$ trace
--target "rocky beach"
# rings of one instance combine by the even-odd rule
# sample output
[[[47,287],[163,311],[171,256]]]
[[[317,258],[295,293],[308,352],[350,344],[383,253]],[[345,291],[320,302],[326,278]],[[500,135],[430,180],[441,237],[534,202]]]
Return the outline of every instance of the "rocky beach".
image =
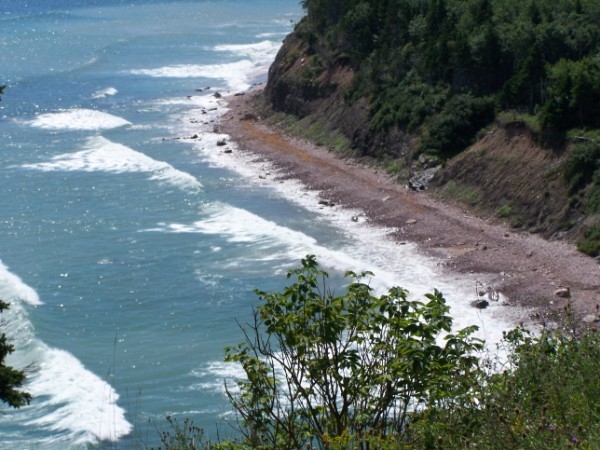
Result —
[[[290,136],[270,126],[257,115],[253,103],[254,97],[261,94],[259,89],[228,98],[229,110],[221,119],[219,131],[228,134],[237,145],[238,150],[255,155],[257,160],[268,161],[273,165],[272,175],[281,179],[298,179],[309,189],[318,191],[324,208],[334,204],[362,211],[366,220],[375,226],[383,226],[394,229],[393,237],[398,243],[409,242],[417,244],[422,252],[439,260],[438,264],[447,270],[463,273],[476,273],[485,276],[487,284],[507,298],[506,307],[522,306],[529,316],[535,310],[533,319],[541,321],[571,304],[577,318],[591,324],[598,325],[598,305],[600,301],[600,261],[579,253],[572,243],[558,240],[549,241],[533,234],[512,229],[497,220],[476,216],[458,205],[449,204],[428,191],[413,191],[382,170],[350,158],[342,158],[327,149]]]

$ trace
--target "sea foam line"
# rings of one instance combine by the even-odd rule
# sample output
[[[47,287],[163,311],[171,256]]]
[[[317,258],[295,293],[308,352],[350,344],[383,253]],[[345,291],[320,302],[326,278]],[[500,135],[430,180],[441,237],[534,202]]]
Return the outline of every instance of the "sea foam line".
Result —
[[[28,122],[33,127],[51,130],[80,130],[87,131],[111,129],[131,125],[130,122],[120,117],[96,110],[84,109],[72,109],[57,112],[40,114],[34,119]]]
[[[23,282],[21,278],[9,271],[8,267],[0,261],[0,286],[4,287],[0,292],[9,297],[0,297],[1,298],[7,300],[11,298],[17,298],[32,306],[38,306],[43,304],[40,299],[39,296],[35,290]]]
[[[232,63],[205,65],[184,64],[167,66],[150,69],[138,69],[132,70],[128,73],[135,75],[142,75],[151,77],[170,78],[206,78],[226,81],[226,89],[238,91],[247,90],[250,86],[248,78],[245,74],[253,69],[254,63],[249,60],[242,60]]]
[[[98,99],[105,98],[107,97],[116,95],[119,91],[115,88],[113,87],[110,87],[97,91],[93,94],[92,99]]]
[[[165,162],[156,160],[142,153],[123,145],[111,141],[101,136],[87,138],[82,150],[72,153],[62,154],[52,157],[50,161],[38,163],[24,164],[22,168],[44,171],[65,171],[104,172],[119,174],[126,173],[148,173],[151,180],[157,180],[186,190],[199,191],[202,187],[201,183],[191,174],[179,170]]]
[[[276,42],[269,40],[265,40],[258,43],[246,44],[221,44],[214,46],[213,50],[220,52],[227,52],[239,56],[249,58],[256,64],[264,63],[267,64],[272,62],[281,46],[281,42]]]
[[[280,44],[268,40],[253,44],[217,45],[212,49],[218,52],[228,53],[242,59],[227,63],[202,65],[196,64],[186,64],[172,65],[154,68],[135,69],[128,72],[133,75],[140,75],[152,77],[171,78],[206,78],[224,81],[226,85],[225,89],[236,92],[248,90],[251,86],[251,79],[255,78],[258,74],[266,72],[266,69],[275,56]]]

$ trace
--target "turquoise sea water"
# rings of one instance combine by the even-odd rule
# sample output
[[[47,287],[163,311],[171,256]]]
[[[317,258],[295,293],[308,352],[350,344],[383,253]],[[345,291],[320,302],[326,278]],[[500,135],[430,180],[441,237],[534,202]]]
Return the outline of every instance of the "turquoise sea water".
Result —
[[[443,274],[434,261],[417,254],[412,245],[395,245],[385,237],[390,230],[375,229],[350,219],[355,213],[334,208],[319,209],[315,194],[292,182],[280,183],[271,176],[272,168],[238,152],[224,153],[213,127],[228,105],[213,93],[237,93],[264,79],[283,38],[303,14],[297,0],[178,1],[122,0],[3,0],[0,6],[0,82],[8,85],[0,105],[0,297],[11,302],[5,326],[17,349],[9,362],[20,367],[30,366],[28,390],[35,396],[31,405],[15,411],[4,408],[0,426],[0,449],[144,448],[156,444],[156,429],[163,427],[165,414],[191,418],[213,437],[232,435],[229,426],[219,425],[232,417],[223,390],[224,381],[240,374],[236,366],[223,363],[223,347],[242,340],[236,321],[248,319],[255,300],[254,289],[275,290],[286,284],[284,274],[308,253],[314,254],[335,277],[347,269],[375,271],[378,290],[401,284],[416,295],[438,288],[447,295],[460,325],[479,324],[484,337],[494,339],[507,323],[495,308],[476,315],[468,306],[477,278]]]

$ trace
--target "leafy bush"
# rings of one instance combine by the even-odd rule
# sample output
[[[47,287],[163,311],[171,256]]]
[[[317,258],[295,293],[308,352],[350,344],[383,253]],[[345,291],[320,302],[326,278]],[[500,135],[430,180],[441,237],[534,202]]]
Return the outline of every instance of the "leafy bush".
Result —
[[[198,426],[190,419],[186,418],[181,422],[175,417],[168,415],[166,419],[168,426],[168,430],[159,431],[158,435],[160,443],[159,447],[149,447],[150,450],[250,450],[234,440],[226,440],[213,443],[205,434],[204,429]],[[144,446],[145,449],[149,448]]]
[[[551,67],[548,83],[548,99],[543,105],[540,113],[544,127],[564,130],[575,127],[600,127],[600,59],[595,55],[576,61],[562,59]]]
[[[570,193],[576,192],[586,186],[593,180],[594,174],[600,167],[600,141],[588,141],[574,145],[564,164],[564,175],[569,184]]]
[[[572,447],[594,449],[600,441],[600,384],[596,381],[600,368],[600,334],[578,328],[567,305],[566,322],[535,334],[521,327],[506,332],[494,355],[482,356],[482,342],[471,336],[476,327],[469,327],[452,334],[448,308],[439,292],[428,294],[426,303],[408,300],[406,291],[396,287],[380,297],[373,296],[371,288],[361,280],[372,274],[347,273],[351,281],[344,294],[336,297],[327,287],[327,273],[321,270],[312,255],[302,260],[302,267],[287,273],[295,282],[278,293],[256,292],[263,303],[254,311],[253,321],[243,330],[245,341],[226,350],[226,360],[242,364],[246,377],[236,381],[237,391],[226,385],[231,404],[239,415],[243,440],[211,444],[200,429],[187,419],[182,423],[168,416],[170,431],[159,434],[164,450],[225,450],[321,448],[330,450],[367,449],[395,450],[408,449],[540,449],[557,450]],[[600,226],[594,231],[600,239]]]
[[[584,333],[578,336],[563,330],[545,329],[538,337],[520,327],[507,333],[503,344],[508,352],[508,361],[492,365],[495,370],[477,392],[478,396],[477,406],[473,408],[463,405],[459,408],[441,408],[427,410],[414,425],[416,448],[431,448],[460,449],[470,447],[482,449],[513,448],[528,449],[561,449],[573,447],[595,448],[600,438],[600,386],[597,381],[597,374],[600,369],[600,333]]]
[[[584,234],[584,238],[579,241],[577,246],[578,250],[590,256],[595,257],[600,255],[600,224],[596,224],[587,229]]]
[[[472,143],[477,131],[494,119],[494,101],[490,98],[478,98],[468,94],[454,96],[450,99],[440,113],[433,116],[427,126],[421,145],[423,151],[434,151],[445,157],[450,157],[463,150]]]
[[[396,86],[391,87],[384,91],[371,109],[372,117],[371,127],[375,131],[386,130],[397,125],[409,132],[415,131],[427,118],[443,109],[449,94],[449,88],[443,84],[435,85],[424,83],[413,76],[409,76]]]
[[[204,435],[204,430],[196,425],[188,418],[184,419],[183,423],[180,423],[176,417],[171,416],[167,416],[166,419],[171,430],[160,431],[159,435],[161,444],[156,450],[190,450],[211,449],[210,444]],[[152,446],[149,450],[155,450]]]
[[[327,288],[327,273],[321,270],[312,255],[302,260],[302,267],[287,274],[296,281],[279,293],[256,292],[263,303],[254,312],[253,322],[244,330],[245,341],[237,346],[226,349],[226,361],[240,363],[247,377],[236,381],[237,390],[227,389],[230,400],[241,419],[241,430],[248,445],[256,449],[304,448],[306,444],[326,448],[332,441],[352,443],[362,449],[405,435],[411,414],[427,405],[450,402],[469,393],[479,373],[475,351],[482,349],[482,342],[471,336],[477,327],[468,327],[455,333],[451,332],[452,320],[441,292],[428,293],[426,303],[408,300],[406,291],[396,287],[380,297],[373,296],[371,287],[363,281],[370,273],[346,273],[351,280],[344,295],[336,296]]]

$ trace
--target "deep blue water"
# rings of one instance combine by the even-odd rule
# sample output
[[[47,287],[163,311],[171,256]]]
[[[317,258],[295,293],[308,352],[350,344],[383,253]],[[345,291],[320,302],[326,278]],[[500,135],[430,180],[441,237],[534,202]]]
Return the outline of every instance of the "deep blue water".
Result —
[[[381,289],[400,284],[417,294],[437,288],[446,294],[461,325],[481,324],[491,337],[505,322],[471,315],[467,306],[476,279],[441,274],[434,261],[416,254],[412,245],[395,245],[386,239],[386,232],[349,219],[354,213],[335,208],[319,209],[315,194],[292,182],[274,181],[270,167],[236,151],[228,155],[215,142],[224,137],[212,131],[228,104],[212,94],[240,92],[265,79],[268,66],[284,38],[303,14],[297,0],[173,1],[113,0],[3,0],[0,6],[0,82],[7,85],[0,107],[0,297],[12,302],[5,327],[18,349],[9,362],[19,367],[32,364],[27,389],[35,396],[31,405],[16,411],[5,409],[0,426],[0,449],[141,448],[157,444],[156,429],[164,427],[165,414],[191,418],[211,436],[229,436],[232,429],[221,424],[232,417],[223,390],[223,381],[239,374],[237,367],[223,363],[223,348],[242,340],[235,320],[244,321],[256,300],[253,289],[274,290],[286,284],[284,274],[308,253],[315,254],[337,282],[345,269],[370,269],[378,276],[374,283]]]

